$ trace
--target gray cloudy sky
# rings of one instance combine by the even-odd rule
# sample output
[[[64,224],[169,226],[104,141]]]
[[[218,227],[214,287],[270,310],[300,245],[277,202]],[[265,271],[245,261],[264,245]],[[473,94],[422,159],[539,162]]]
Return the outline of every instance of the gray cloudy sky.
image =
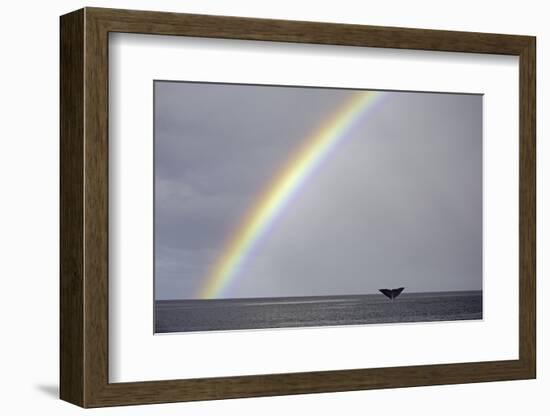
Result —
[[[327,295],[374,293],[380,288],[405,286],[408,292],[460,290],[480,290],[482,285],[482,96],[472,95],[388,92],[380,105],[359,123],[310,179],[243,265],[239,273],[221,296],[229,298],[250,297]],[[155,287],[156,299],[195,298],[210,267],[220,254],[222,246],[257,196],[302,141],[349,98],[350,90],[172,82],[156,81],[155,86]]]

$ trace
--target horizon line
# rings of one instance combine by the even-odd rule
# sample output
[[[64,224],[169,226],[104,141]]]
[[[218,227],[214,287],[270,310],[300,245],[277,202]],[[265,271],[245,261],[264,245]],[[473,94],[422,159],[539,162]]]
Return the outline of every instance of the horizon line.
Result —
[[[256,300],[279,299],[286,299],[290,298],[299,299],[325,298],[348,297],[355,297],[375,295],[381,294],[377,291],[377,292],[362,293],[356,294],[323,295],[301,295],[279,296],[265,296],[245,297],[211,298],[164,298],[154,299],[155,302],[160,301],[213,301],[236,300]],[[480,292],[483,293],[483,289],[462,289],[460,290],[450,290],[428,291],[424,291],[408,292],[404,291],[402,295],[411,294],[444,293],[476,292]]]

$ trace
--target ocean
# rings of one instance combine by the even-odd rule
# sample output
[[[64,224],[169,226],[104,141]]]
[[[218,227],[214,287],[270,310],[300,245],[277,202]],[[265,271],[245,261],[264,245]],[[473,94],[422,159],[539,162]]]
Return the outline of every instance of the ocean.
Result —
[[[162,333],[277,328],[334,326],[385,323],[447,321],[482,319],[482,291],[462,291],[452,292],[404,293],[392,301],[381,294],[338,296],[220,299],[198,300],[156,300],[155,305],[155,333]]]

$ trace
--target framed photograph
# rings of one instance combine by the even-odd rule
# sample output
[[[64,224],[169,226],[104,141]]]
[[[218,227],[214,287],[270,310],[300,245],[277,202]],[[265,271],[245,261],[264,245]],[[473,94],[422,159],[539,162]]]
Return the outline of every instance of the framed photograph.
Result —
[[[525,379],[536,377],[535,290],[535,37],[461,32],[90,8],[61,16],[61,305],[60,398],[83,407],[92,407]]]

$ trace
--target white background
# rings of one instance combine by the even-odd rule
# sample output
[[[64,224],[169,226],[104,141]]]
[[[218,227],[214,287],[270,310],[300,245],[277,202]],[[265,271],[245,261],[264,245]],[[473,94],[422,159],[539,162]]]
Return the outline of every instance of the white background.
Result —
[[[518,128],[518,58],[505,56],[364,48],[301,45],[278,43],[115,34],[110,41],[110,134],[109,138],[110,224],[109,324],[110,336],[110,381],[119,382],[329,370],[514,359],[518,359],[518,187],[519,167]],[[152,337],[153,317],[153,146],[153,109],[152,84],[154,79],[310,85],[428,91],[483,93],[483,130],[484,222],[483,278],[484,298],[483,321],[463,321],[398,325],[379,325],[198,333]]]
[[[181,404],[173,404],[87,411],[91,414],[188,414],[199,415],[309,413],[332,415],[344,411],[348,414],[380,413],[432,415],[497,414],[504,415],[523,414],[548,415],[549,363],[543,350],[549,333],[542,331],[548,313],[544,303],[550,298],[544,279],[544,243],[549,236],[550,229],[543,215],[549,203],[546,187],[549,171],[544,165],[550,163],[550,148],[546,143],[544,125],[545,103],[550,94],[545,76],[545,62],[550,53],[550,34],[544,2],[462,1],[445,2],[429,1],[389,1],[370,4],[351,0],[303,2],[281,0],[261,2],[247,1],[136,1],[91,1],[9,2],[3,5],[1,32],[3,59],[0,67],[2,87],[1,137],[4,145],[0,154],[0,176],[2,195],[0,226],[2,293],[0,313],[3,331],[0,358],[2,400],[0,408],[5,414],[24,414],[34,412],[49,414],[77,414],[83,410],[57,400],[58,368],[58,15],[88,5],[309,20],[525,34],[538,36],[538,206],[539,215],[538,264],[539,351],[538,380],[313,395]]]

